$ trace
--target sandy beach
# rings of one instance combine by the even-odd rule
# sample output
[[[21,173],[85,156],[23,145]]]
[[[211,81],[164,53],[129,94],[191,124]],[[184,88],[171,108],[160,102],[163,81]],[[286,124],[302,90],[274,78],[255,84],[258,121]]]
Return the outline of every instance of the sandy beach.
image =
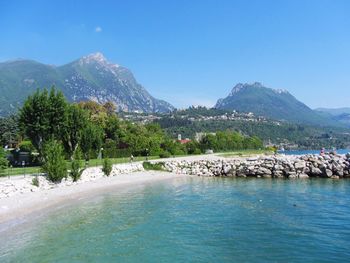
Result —
[[[0,224],[4,223],[8,221],[22,217],[38,211],[53,207],[68,201],[75,200],[92,195],[94,195],[122,187],[126,187],[149,183],[164,180],[171,180],[169,179],[184,177],[184,175],[179,175],[166,172],[150,171],[142,171],[138,172],[134,172],[129,174],[123,174],[116,176],[99,178],[101,179],[65,187],[61,187],[35,192],[30,192],[6,198],[0,199]]]
[[[142,162],[136,162],[134,163],[118,164],[113,166],[112,176],[108,177],[104,176],[100,167],[94,167],[87,169],[83,174],[81,180],[74,184],[70,182],[62,183],[58,185],[49,185],[45,182],[47,189],[42,187],[42,181],[40,189],[36,189],[31,183],[32,177],[23,178],[19,176],[13,177],[11,179],[3,178],[0,179],[1,188],[8,184],[13,185],[9,187],[13,192],[13,187],[26,187],[21,190],[14,191],[12,196],[4,197],[0,197],[0,224],[23,217],[32,213],[54,207],[67,202],[112,190],[116,188],[133,186],[187,176],[174,173],[155,171],[143,171]],[[167,159],[166,161],[183,160],[209,160],[218,159],[218,156],[212,155],[201,155],[197,156],[191,156],[171,158]],[[158,159],[151,162],[164,161],[164,159]]]

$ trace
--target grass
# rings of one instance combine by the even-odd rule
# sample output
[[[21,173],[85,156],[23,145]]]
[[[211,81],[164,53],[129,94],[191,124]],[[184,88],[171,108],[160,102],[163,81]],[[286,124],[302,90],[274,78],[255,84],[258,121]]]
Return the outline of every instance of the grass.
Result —
[[[40,166],[36,166],[34,167],[18,167],[8,168],[4,170],[3,171],[0,175],[0,177],[12,176],[21,175],[31,175],[41,173],[41,168]],[[90,159],[88,163],[87,164],[83,163],[83,167],[92,167],[101,166],[103,161],[104,160],[98,159]],[[112,164],[117,164],[126,163],[130,162],[130,158],[125,157],[123,158],[111,158],[109,159]],[[141,161],[145,161],[147,157],[138,156],[140,157],[134,157],[134,162]],[[148,159],[149,160],[155,159],[159,159],[159,156],[149,156]],[[67,166],[69,169],[70,165],[70,161],[67,161]]]
[[[248,157],[254,155],[263,155],[261,154],[270,155],[274,152],[263,149],[265,150],[242,150],[231,152],[229,152],[219,153],[218,156],[223,157],[229,158],[232,157]]]
[[[36,174],[41,173],[41,168],[40,166],[36,166],[34,167],[26,167],[24,168],[20,167],[8,168],[4,170],[0,176],[4,177],[7,176],[21,175],[25,175]]]
[[[152,163],[145,161],[144,163],[143,161],[143,166],[145,170],[150,170],[163,171],[164,169],[164,162]]]

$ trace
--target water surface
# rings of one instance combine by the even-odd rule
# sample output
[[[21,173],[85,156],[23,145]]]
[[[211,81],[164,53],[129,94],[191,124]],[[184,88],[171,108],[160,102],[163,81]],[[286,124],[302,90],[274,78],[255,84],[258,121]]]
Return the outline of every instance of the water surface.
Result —
[[[182,178],[145,185],[112,192],[82,200],[73,204],[63,206],[44,215],[32,218],[29,222],[0,233],[0,262],[344,262],[350,260],[349,246],[350,242],[350,180],[286,180],[202,178]]]

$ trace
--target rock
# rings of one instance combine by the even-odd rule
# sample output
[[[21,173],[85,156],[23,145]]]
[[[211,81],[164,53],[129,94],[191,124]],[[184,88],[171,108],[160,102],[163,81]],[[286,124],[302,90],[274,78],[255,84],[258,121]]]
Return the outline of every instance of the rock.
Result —
[[[333,172],[331,170],[327,169],[325,171],[325,176],[330,178],[333,174]]]
[[[308,175],[304,173],[300,173],[299,175],[298,173],[298,177],[301,179],[306,179],[310,177]]]
[[[318,176],[322,175],[322,171],[320,169],[313,166],[311,166],[311,173],[316,176]]]
[[[270,175],[272,174],[271,170],[268,169],[263,167],[261,167],[257,170],[256,174],[261,175]]]
[[[305,168],[306,164],[306,162],[304,161],[299,161],[294,164],[295,169],[300,170]]]

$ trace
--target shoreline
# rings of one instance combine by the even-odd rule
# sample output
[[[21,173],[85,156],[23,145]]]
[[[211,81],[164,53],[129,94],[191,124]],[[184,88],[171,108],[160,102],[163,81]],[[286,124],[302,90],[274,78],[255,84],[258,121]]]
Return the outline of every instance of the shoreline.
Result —
[[[188,177],[188,175],[181,175],[167,172],[149,171],[138,171],[125,174],[121,174],[116,176],[104,177],[97,180],[90,181],[80,184],[72,185],[68,187],[60,187],[34,192],[30,192],[5,198],[0,199],[0,226],[15,220],[20,220],[36,212],[41,212],[68,202],[70,201],[74,201],[106,192],[123,187],[129,187],[178,178]]]
[[[0,188],[2,188],[2,199],[0,195],[0,226],[12,220],[19,219],[28,215],[64,204],[70,201],[74,202],[83,198],[120,188],[141,185],[158,181],[197,176],[251,177],[264,178],[286,178],[290,179],[297,178],[321,177],[338,179],[350,177],[350,155],[324,156],[266,156],[225,158],[215,155],[201,155],[172,158],[165,160],[151,160],[150,163],[165,162],[165,171],[145,171],[141,162],[114,165],[110,177],[105,177],[100,167],[92,167],[85,170],[79,182],[74,182],[70,179],[65,179],[59,184],[52,184],[43,176],[39,176],[40,187],[34,187],[29,179],[0,180]]]

